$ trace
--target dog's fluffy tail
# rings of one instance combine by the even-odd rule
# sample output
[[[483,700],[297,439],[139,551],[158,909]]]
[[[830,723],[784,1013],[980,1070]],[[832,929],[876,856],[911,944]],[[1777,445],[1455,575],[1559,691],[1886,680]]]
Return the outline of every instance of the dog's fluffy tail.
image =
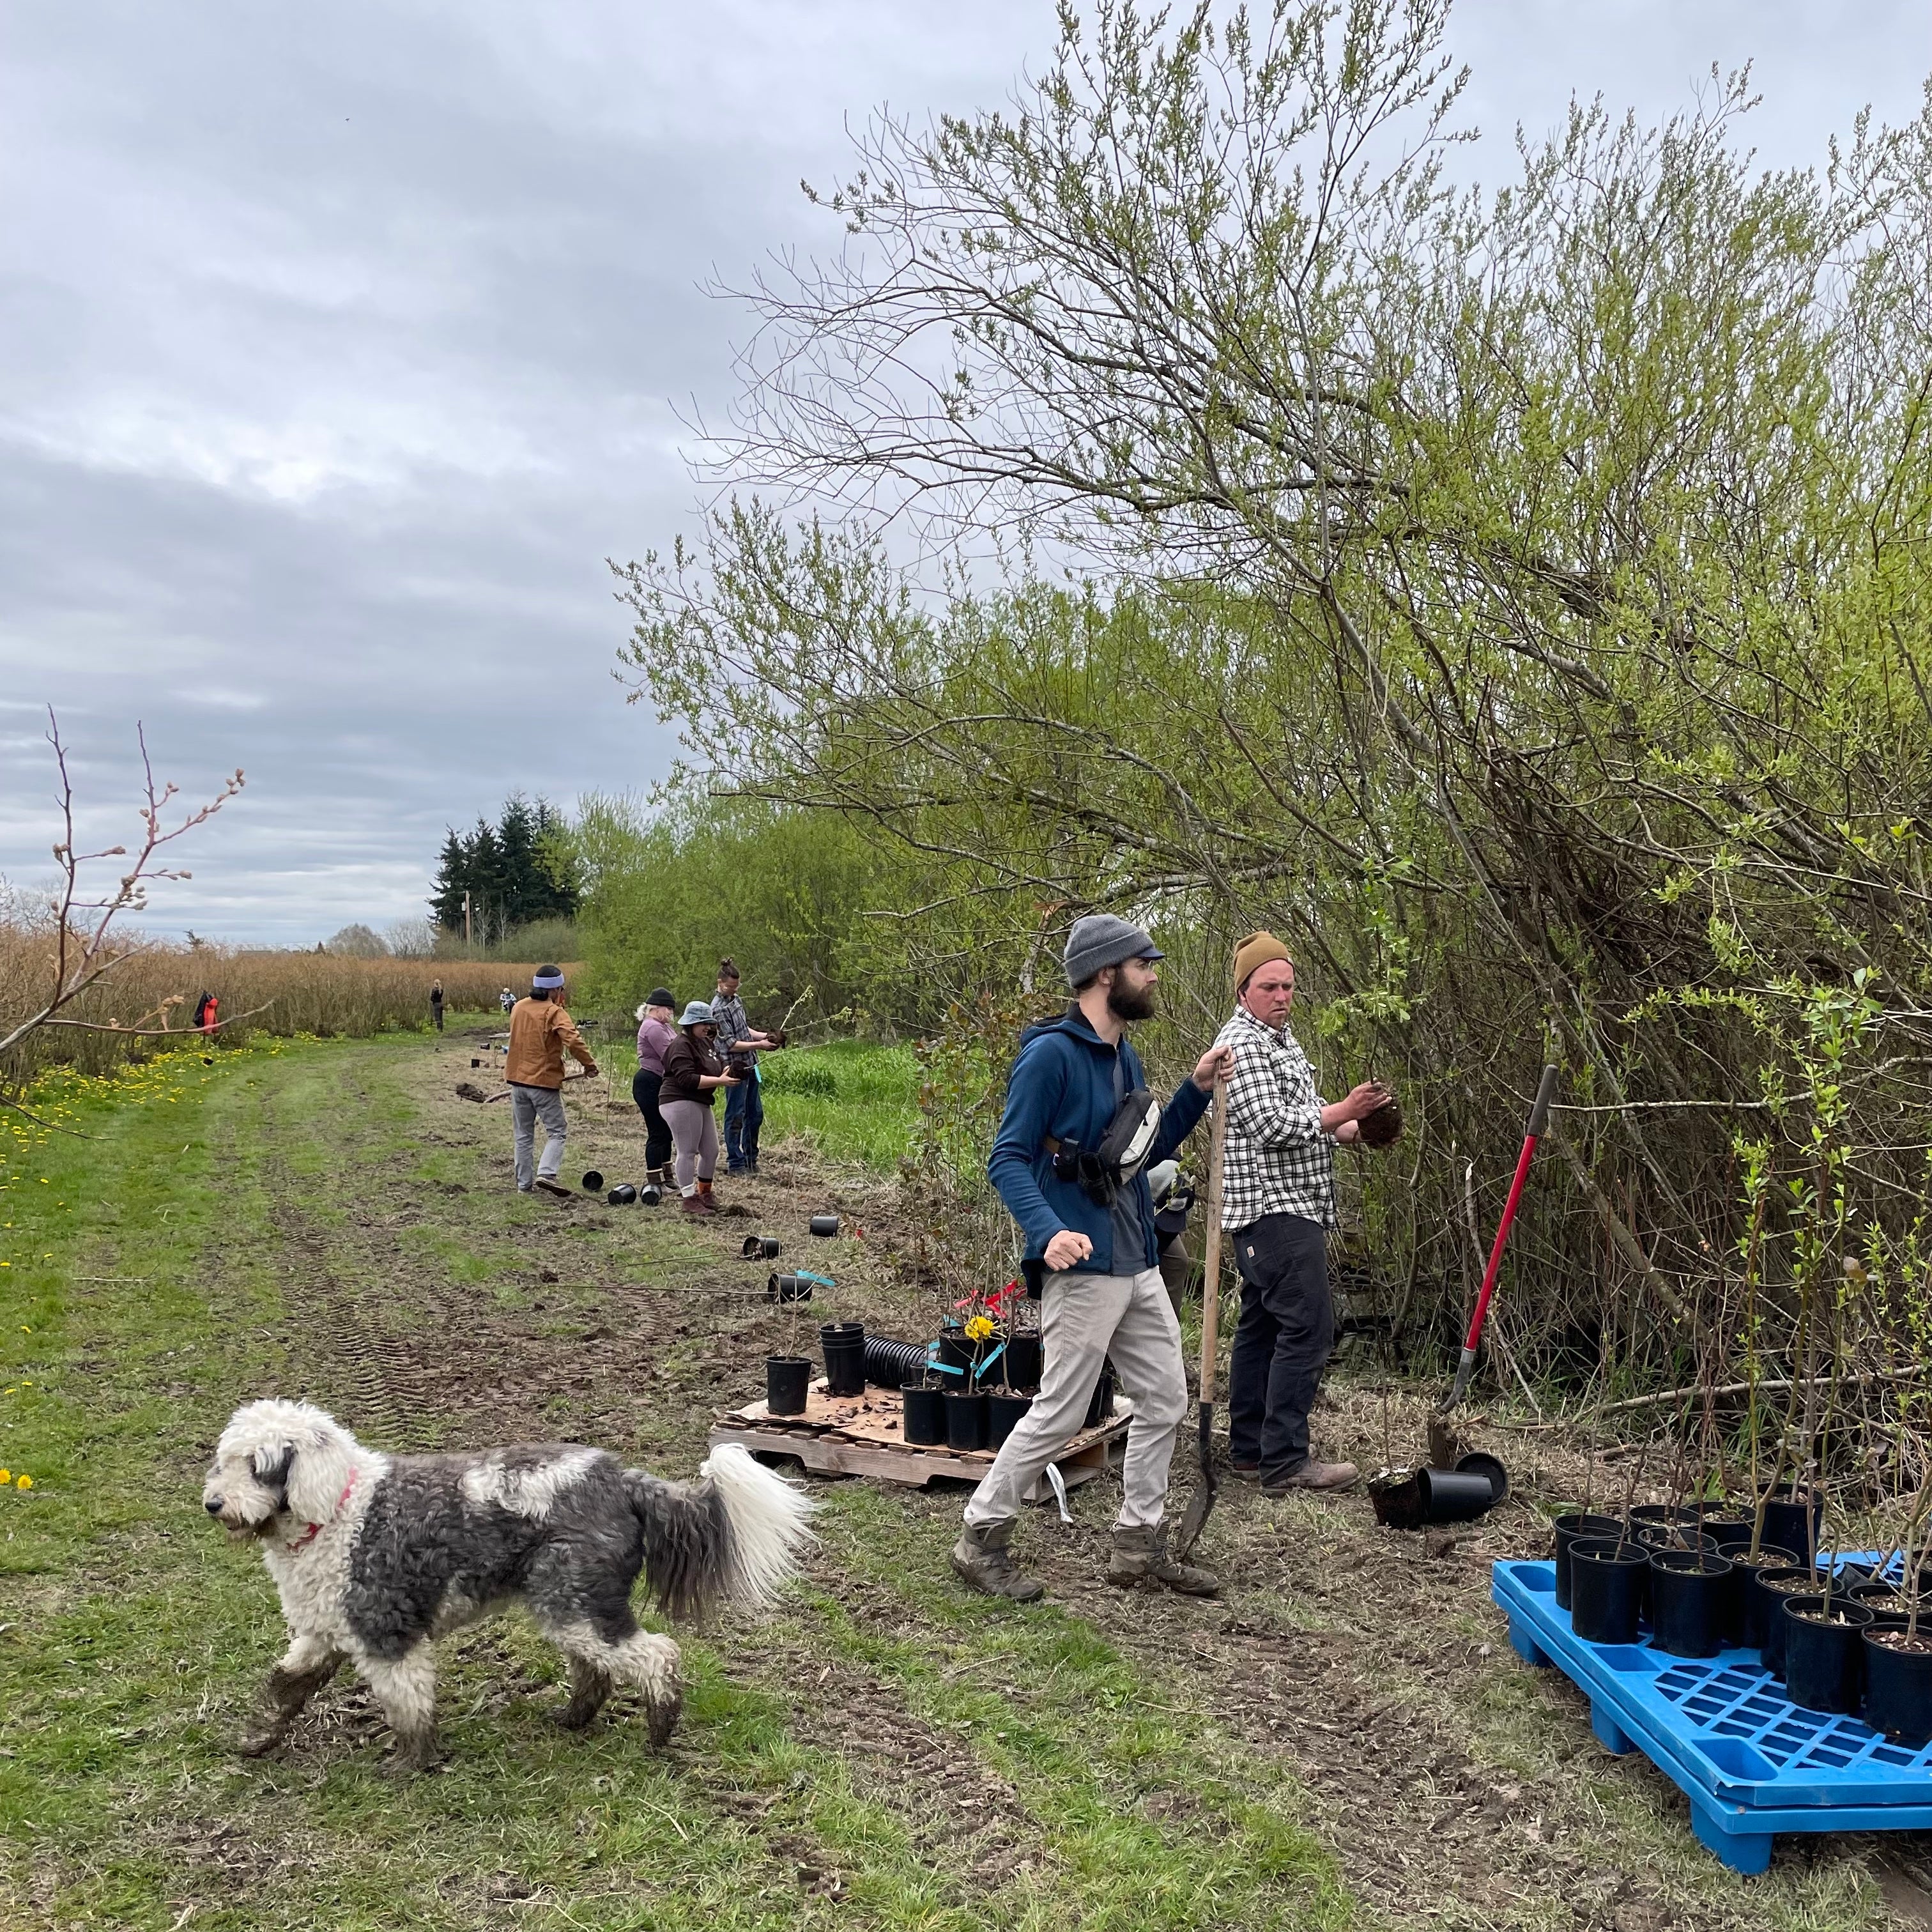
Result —
[[[749,1608],[763,1607],[797,1572],[799,1555],[813,1536],[808,1522],[818,1504],[795,1486],[760,1465],[741,1444],[720,1444],[700,1467],[699,1484],[671,1483],[638,1469],[625,1472],[631,1499],[644,1531],[646,1586],[668,1614],[676,1618],[700,1617],[724,1603]]]

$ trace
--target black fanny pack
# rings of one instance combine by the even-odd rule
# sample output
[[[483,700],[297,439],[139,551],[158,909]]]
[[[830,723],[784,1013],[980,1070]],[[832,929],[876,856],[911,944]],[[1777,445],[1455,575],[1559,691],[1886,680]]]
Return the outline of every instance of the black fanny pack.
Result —
[[[1055,1177],[1078,1184],[1094,1204],[1110,1210],[1122,1188],[1130,1184],[1146,1162],[1159,1131],[1162,1110],[1154,1095],[1144,1087],[1134,1088],[1120,1100],[1096,1148],[1088,1150],[1072,1140],[1057,1141],[1049,1136],[1045,1144],[1052,1156]]]

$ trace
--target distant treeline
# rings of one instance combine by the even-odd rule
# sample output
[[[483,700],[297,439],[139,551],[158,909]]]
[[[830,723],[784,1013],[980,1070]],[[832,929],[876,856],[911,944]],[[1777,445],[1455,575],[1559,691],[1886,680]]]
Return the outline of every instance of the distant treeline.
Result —
[[[466,931],[465,898],[468,896],[468,932],[478,944],[500,943],[507,934],[538,922],[571,918],[578,909],[578,892],[562,817],[548,801],[516,793],[507,800],[495,825],[481,818],[469,833],[448,830],[429,902],[434,922],[444,932],[460,937]]]

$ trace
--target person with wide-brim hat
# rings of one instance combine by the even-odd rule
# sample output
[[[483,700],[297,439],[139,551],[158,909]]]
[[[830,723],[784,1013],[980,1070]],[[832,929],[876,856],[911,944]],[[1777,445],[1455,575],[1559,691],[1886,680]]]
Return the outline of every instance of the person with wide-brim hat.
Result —
[[[688,1004],[679,1020],[677,1036],[665,1050],[658,1106],[671,1131],[675,1151],[674,1171],[684,1212],[696,1215],[716,1212],[712,1188],[719,1148],[712,1100],[717,1088],[730,1088],[736,1080],[712,1048],[716,1027],[709,1003],[694,1000]]]

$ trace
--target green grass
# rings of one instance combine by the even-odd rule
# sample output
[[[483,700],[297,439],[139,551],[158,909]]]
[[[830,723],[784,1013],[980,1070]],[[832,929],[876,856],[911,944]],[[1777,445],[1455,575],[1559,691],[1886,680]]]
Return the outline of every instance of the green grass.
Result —
[[[818,1047],[788,1048],[763,1060],[766,1145],[785,1134],[801,1134],[828,1160],[858,1162],[881,1172],[895,1174],[917,1139],[920,1072],[916,1057],[910,1048],[844,1040]],[[634,1042],[628,1038],[596,1047],[599,1065],[609,1073],[614,1092],[627,1093],[637,1065]]]
[[[686,1640],[688,1704],[672,1751],[653,1754],[621,1713],[576,1738],[554,1728],[559,1674],[549,1648],[514,1616],[445,1642],[440,1695],[451,1761],[438,1775],[398,1784],[385,1774],[380,1732],[340,1729],[287,1760],[244,1763],[231,1742],[281,1634],[260,1559],[211,1532],[198,1504],[201,1468],[228,1409],[248,1395],[314,1385],[313,1334],[346,1292],[384,1333],[427,1337],[457,1288],[532,1337],[580,1327],[600,1304],[566,1267],[525,1318],[528,1288],[500,1279],[514,1242],[674,1294],[716,1266],[716,1246],[668,1216],[568,1220],[502,1190],[499,1114],[446,1106],[437,1120],[473,1123],[473,1144],[432,1145],[410,1082],[428,1045],[392,1040],[268,1048],[146,1069],[114,1088],[67,1090],[56,1104],[84,1139],[16,1126],[0,1146],[0,1462],[33,1484],[0,1492],[0,1921],[10,1927],[532,1928],[761,1932],[769,1928],[1325,1928],[1348,1917],[1330,1861],[1300,1826],[1298,1795],[1270,1761],[1238,1750],[1159,1676],[1130,1663],[1070,1612],[965,1598],[945,1578],[945,1532],[894,1498],[855,1484],[830,1490],[812,1586],[744,1640]],[[952,1822],[944,1784],[902,1791],[858,1746],[845,1697],[869,1724],[938,1741],[976,1790],[1012,1788],[1012,1856],[968,1878],[951,1856],[978,1827],[970,1808]],[[902,1060],[851,1048],[826,1050],[841,1107],[903,1095]],[[638,1395],[638,1434],[675,1439],[682,1468],[696,1446]],[[532,1391],[568,1427],[568,1386]],[[346,1679],[323,1695],[324,1710],[355,1708]]]

